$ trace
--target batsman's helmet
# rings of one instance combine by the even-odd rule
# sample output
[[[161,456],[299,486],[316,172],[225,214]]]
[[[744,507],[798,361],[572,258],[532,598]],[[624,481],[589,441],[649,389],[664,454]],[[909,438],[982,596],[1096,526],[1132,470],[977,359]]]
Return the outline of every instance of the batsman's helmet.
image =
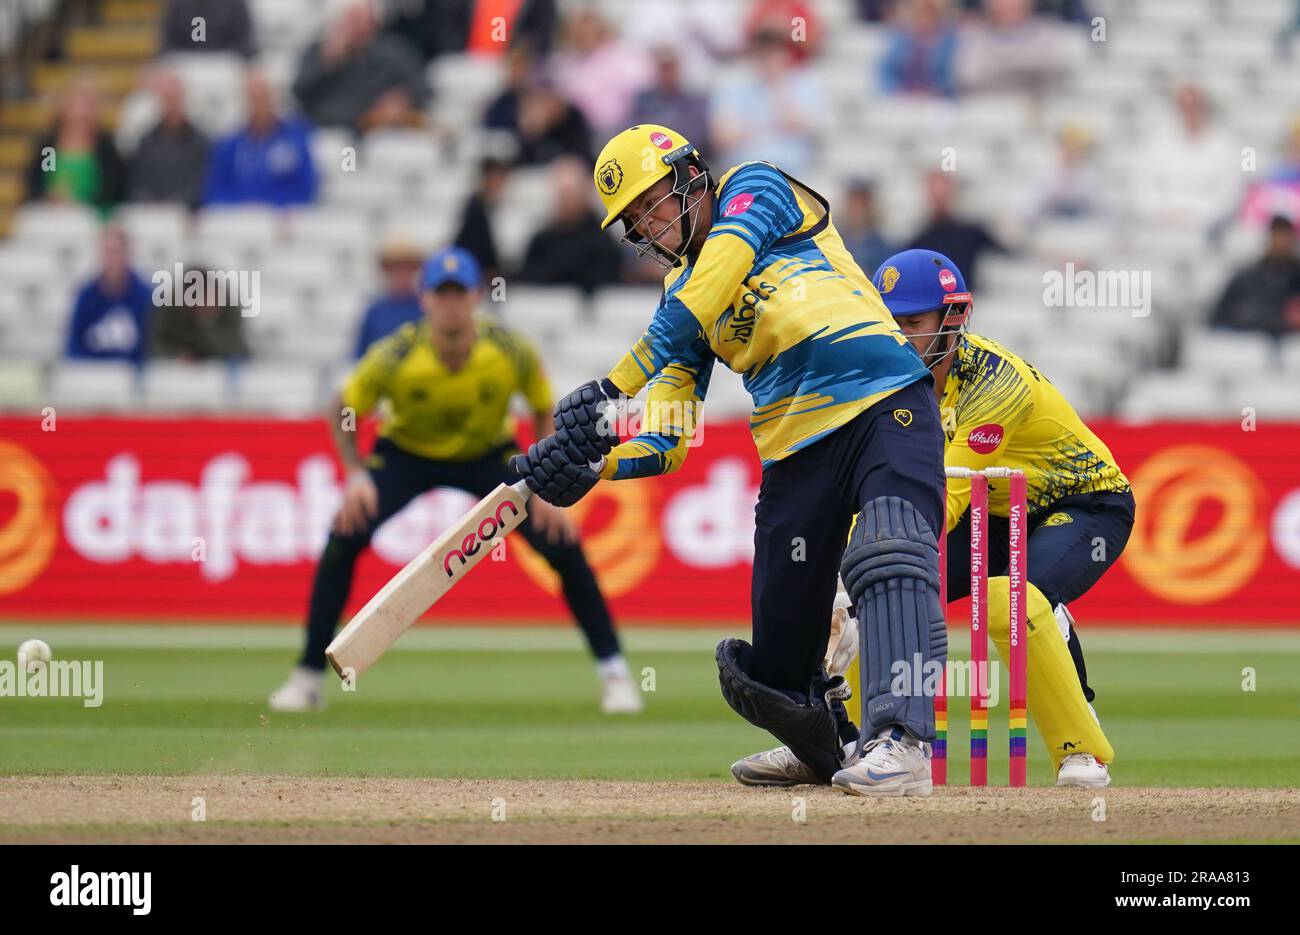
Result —
[[[688,204],[687,196],[710,185],[709,169],[695,148],[684,136],[666,127],[652,124],[641,124],[623,131],[611,139],[600,152],[594,167],[594,182],[606,212],[601,228],[607,228],[622,217],[625,223],[624,239],[635,247],[640,254],[653,253],[665,266],[675,264],[688,245],[695,228],[695,220],[690,218],[691,210],[698,201]],[[666,196],[680,198],[681,210],[677,220],[681,222],[683,238],[680,251],[670,251],[634,231],[635,219],[624,218],[624,213],[635,200],[659,181],[668,177],[673,179],[672,191]],[[694,166],[700,174],[694,176],[688,171]]]

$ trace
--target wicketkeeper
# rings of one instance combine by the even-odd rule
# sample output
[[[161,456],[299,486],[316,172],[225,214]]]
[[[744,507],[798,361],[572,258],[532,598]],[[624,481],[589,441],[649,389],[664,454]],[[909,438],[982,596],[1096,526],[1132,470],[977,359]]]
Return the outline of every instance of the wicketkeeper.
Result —
[[[1059,785],[1105,787],[1114,753],[1090,705],[1094,699],[1069,604],[1085,594],[1120,557],[1133,527],[1135,503],[1130,485],[1105,443],[1090,430],[1054,385],[1031,364],[993,340],[967,331],[973,303],[962,273],[945,255],[917,248],[888,258],[872,279],[896,321],[935,376],[936,393],[944,419],[947,466],[977,470],[993,466],[1021,469],[1027,478],[1028,666],[1029,711],[1051,754]],[[993,477],[989,481],[989,570],[989,631],[1004,660],[1008,657],[1008,483]],[[948,600],[970,595],[969,479],[950,478],[946,507]]]

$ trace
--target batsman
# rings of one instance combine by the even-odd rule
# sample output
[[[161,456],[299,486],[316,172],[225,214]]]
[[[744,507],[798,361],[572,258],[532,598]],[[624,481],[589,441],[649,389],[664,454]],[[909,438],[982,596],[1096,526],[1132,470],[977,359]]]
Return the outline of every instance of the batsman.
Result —
[[[667,268],[663,293],[646,332],[608,375],[579,387],[556,405],[554,432],[511,461],[538,497],[562,507],[574,504],[601,480],[622,481],[665,474],[679,468],[691,446],[715,361],[740,374],[754,402],[749,424],[763,473],[755,511],[755,550],[751,591],[752,641],[725,639],[715,651],[722,694],[734,711],[784,744],[765,756],[849,793],[927,796],[931,791],[928,746],[935,736],[933,697],[891,693],[891,669],[898,660],[945,663],[946,635],[938,592],[937,535],[943,530],[943,435],[932,375],[896,325],[867,276],[851,258],[833,224],[827,200],[771,163],[748,162],[715,176],[700,154],[681,134],[662,126],[641,124],[616,135],[601,151],[594,168],[594,183],[605,208],[604,227],[621,221],[623,239]],[[843,680],[829,677],[823,665],[839,571],[844,577],[868,646],[861,732],[848,717]],[[622,443],[604,414],[610,402],[644,390],[648,397],[640,434]]]

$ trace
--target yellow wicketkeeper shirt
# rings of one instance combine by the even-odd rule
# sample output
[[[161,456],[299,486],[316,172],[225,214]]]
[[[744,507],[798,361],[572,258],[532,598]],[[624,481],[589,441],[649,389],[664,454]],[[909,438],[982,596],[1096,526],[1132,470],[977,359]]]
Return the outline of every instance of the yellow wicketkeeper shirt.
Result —
[[[1046,510],[1063,497],[1092,492],[1124,492],[1131,487],[1106,445],[1086,425],[1054,385],[1025,360],[989,338],[967,332],[957,350],[940,405],[947,440],[945,466],[979,469],[995,466],[1024,470],[1026,476],[1027,506],[1031,515]],[[970,506],[970,481],[953,477],[948,481],[947,528],[952,529]],[[994,478],[989,480],[989,510],[992,515],[1007,517],[1009,509],[1007,480]]]

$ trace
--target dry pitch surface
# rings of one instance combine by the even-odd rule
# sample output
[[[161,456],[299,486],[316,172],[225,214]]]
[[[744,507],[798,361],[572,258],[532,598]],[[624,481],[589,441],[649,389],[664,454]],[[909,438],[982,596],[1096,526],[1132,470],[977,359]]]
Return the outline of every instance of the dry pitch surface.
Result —
[[[1117,788],[1099,792],[1035,787],[1028,790],[948,788],[926,799],[868,799],[845,796],[825,788],[746,789],[724,783],[666,782],[317,778],[235,775],[174,777],[120,776],[25,776],[0,778],[0,843],[56,842],[367,843],[764,843],[1300,841],[1300,789]],[[195,822],[196,797],[202,797],[207,820]]]

